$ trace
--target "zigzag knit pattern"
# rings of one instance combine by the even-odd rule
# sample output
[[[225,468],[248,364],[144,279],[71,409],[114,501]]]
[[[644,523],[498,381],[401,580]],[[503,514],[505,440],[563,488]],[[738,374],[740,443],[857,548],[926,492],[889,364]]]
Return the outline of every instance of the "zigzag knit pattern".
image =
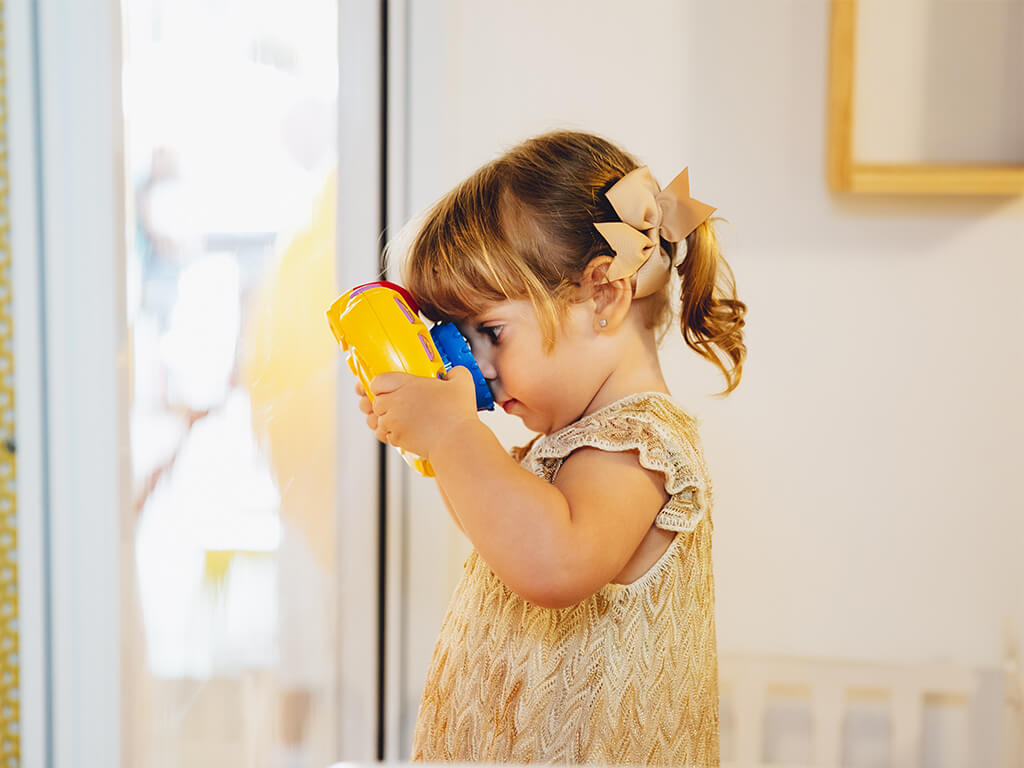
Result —
[[[719,766],[719,713],[711,542],[712,491],[695,423],[668,395],[642,392],[620,400],[513,453],[523,466],[551,482],[565,457],[584,444],[608,450],[637,450],[642,466],[663,472],[670,499],[654,521],[656,526],[678,532],[666,552],[644,576],[629,584],[610,583],[576,606],[553,611],[527,602],[506,587],[474,550],[466,560],[462,579],[456,587],[432,658],[414,732],[413,761],[700,766]]]

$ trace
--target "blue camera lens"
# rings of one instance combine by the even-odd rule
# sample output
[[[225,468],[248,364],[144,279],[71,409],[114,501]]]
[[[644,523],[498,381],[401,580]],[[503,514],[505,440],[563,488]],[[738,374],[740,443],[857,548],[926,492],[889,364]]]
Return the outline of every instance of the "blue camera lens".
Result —
[[[453,323],[445,321],[436,324],[429,330],[435,345],[440,353],[446,371],[456,366],[466,367],[472,374],[476,390],[477,410],[494,410],[494,400],[490,388],[472,354],[465,338]]]

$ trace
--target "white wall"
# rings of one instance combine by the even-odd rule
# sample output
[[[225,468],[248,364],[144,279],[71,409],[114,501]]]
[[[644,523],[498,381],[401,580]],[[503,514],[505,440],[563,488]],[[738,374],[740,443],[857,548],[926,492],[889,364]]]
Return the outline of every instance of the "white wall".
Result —
[[[724,402],[708,396],[723,387],[716,370],[670,336],[663,353],[670,385],[681,403],[702,420],[706,452],[717,490],[715,560],[720,649],[880,660],[938,660],[994,665],[1002,659],[1005,623],[1024,629],[1024,566],[1019,555],[1024,536],[1024,495],[1017,481],[1024,467],[1024,358],[1021,341],[1024,276],[1024,198],[853,198],[830,195],[825,183],[828,5],[824,0],[584,2],[453,1],[411,4],[409,177],[410,211],[419,211],[481,164],[522,138],[554,127],[576,127],[605,134],[648,163],[663,183],[688,164],[693,195],[715,205],[732,224],[722,229],[724,246],[748,309],[748,365],[740,388]],[[408,670],[410,706],[414,707],[448,592],[438,596],[439,547],[448,541],[448,591],[468,549],[424,482],[413,478],[410,566],[413,589]],[[499,433],[510,442],[523,432],[504,424]]]

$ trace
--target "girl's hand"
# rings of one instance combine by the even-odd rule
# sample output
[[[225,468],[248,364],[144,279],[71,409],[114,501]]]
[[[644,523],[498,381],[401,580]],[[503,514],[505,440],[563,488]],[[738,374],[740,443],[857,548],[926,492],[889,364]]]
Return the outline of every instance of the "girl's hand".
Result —
[[[373,411],[372,404],[363,387],[361,381],[357,379],[355,385],[355,392],[360,398],[358,406],[361,412],[367,414],[366,421],[368,427],[376,433],[378,425],[378,417]]]
[[[372,406],[372,413],[377,419],[375,431],[378,439],[428,459],[431,453],[451,431],[467,420],[476,419],[476,396],[472,374],[463,367],[455,367],[449,373],[447,379],[443,380],[395,372],[381,374],[371,381],[371,388],[375,396]]]

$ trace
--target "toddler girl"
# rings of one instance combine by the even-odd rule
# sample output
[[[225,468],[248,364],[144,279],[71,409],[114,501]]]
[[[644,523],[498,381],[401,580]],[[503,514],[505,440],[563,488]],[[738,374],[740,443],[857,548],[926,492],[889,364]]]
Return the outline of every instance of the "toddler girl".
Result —
[[[427,317],[454,320],[466,336],[498,403],[539,435],[510,455],[477,416],[472,376],[456,367],[445,381],[389,372],[371,381],[376,400],[359,402],[378,438],[429,459],[448,510],[474,546],[451,602],[434,652],[415,728],[412,759],[425,761],[707,765],[719,764],[717,663],[711,554],[712,490],[695,422],[671,397],[658,362],[658,342],[669,322],[671,273],[681,276],[680,329],[687,345],[722,369],[730,393],[739,382],[746,351],[742,336],[746,306],[736,299],[731,272],[721,256],[709,217],[714,209],[691,198],[686,170],[663,191],[637,160],[602,138],[578,132],[556,132],[530,139],[474,173],[431,209],[403,264],[403,280]]]

